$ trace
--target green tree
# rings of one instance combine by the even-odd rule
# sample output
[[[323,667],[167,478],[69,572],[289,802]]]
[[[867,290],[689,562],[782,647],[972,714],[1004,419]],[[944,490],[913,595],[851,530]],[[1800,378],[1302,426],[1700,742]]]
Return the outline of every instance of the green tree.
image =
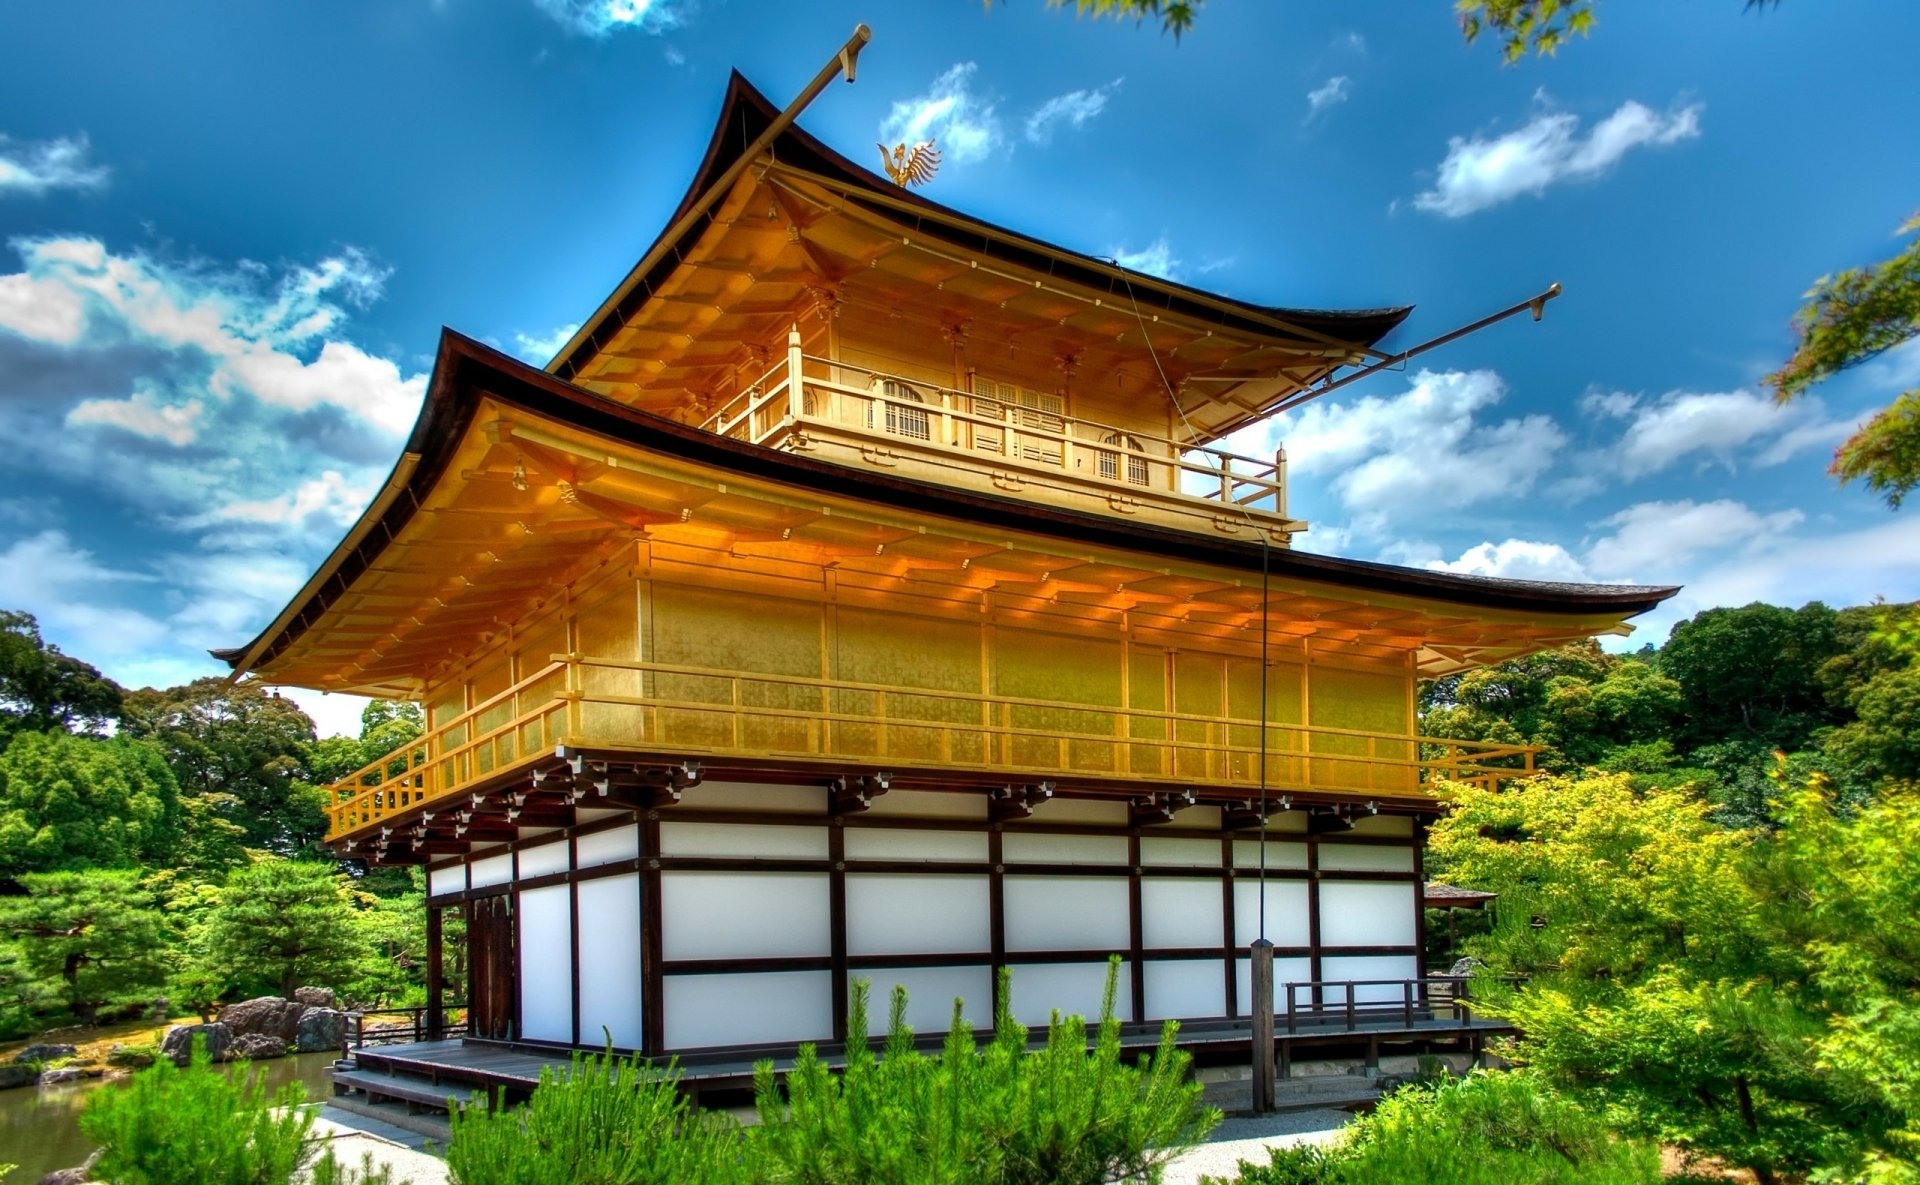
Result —
[[[1432,865],[1446,880],[1501,893],[1496,929],[1468,946],[1495,971],[1530,975],[1528,983],[1492,1004],[1522,1031],[1512,1053],[1558,1086],[1605,1108],[1626,1130],[1746,1165],[1764,1182],[1820,1167],[1855,1168],[1869,1152],[1886,1150],[1900,1118],[1853,1067],[1820,1056],[1838,1015],[1811,959],[1835,925],[1807,907],[1817,875],[1779,855],[1793,843],[1824,866],[1844,867],[1857,859],[1860,846],[1834,829],[1806,844],[1795,838],[1799,813],[1787,810],[1780,835],[1728,830],[1712,820],[1711,806],[1690,793],[1635,789],[1625,776],[1538,779],[1495,794],[1463,786],[1450,794],[1451,809],[1432,832]]]
[[[1483,35],[1491,35],[1500,42],[1505,63],[1514,64],[1530,50],[1539,55],[1552,56],[1573,36],[1587,36],[1593,27],[1597,0],[1457,0],[1454,6],[1466,41],[1470,44]],[[1779,0],[1743,0],[1748,12],[1775,6]]]
[[[263,859],[230,875],[193,935],[194,962],[203,974],[210,972],[226,985],[240,991],[269,990],[287,998],[301,985],[344,987],[363,972],[356,913],[349,885],[334,864],[311,861]]]
[[[182,814],[173,777],[161,755],[149,746],[122,738],[106,740],[60,732],[29,732],[18,734],[0,754],[0,876],[79,867],[120,867],[170,860],[179,845]]]
[[[1901,226],[1899,234],[1915,236],[1901,252],[1877,264],[1854,268],[1816,280],[1793,324],[1799,343],[1783,367],[1765,379],[1781,402],[1790,401],[1821,382],[1920,335],[1920,215]],[[1838,447],[1829,471],[1844,483],[1859,479],[1896,509],[1920,480],[1920,388],[1902,393]]]
[[[203,798],[231,806],[219,813],[243,830],[247,846],[290,855],[313,849],[326,829],[321,796],[308,782],[305,758],[316,737],[313,722],[295,703],[254,684],[231,684],[216,676],[166,690],[143,689],[127,695],[124,730],[131,736],[151,742],[163,752],[184,797]]]
[[[13,734],[24,731],[67,731],[96,732],[121,716],[122,689],[90,665],[67,655],[43,641],[35,617],[24,612],[0,610],[0,746]]]
[[[1793,610],[1756,602],[1740,608],[1712,608],[1676,625],[1659,656],[1660,669],[1679,683],[1685,700],[1686,723],[1681,738],[1687,747],[1737,739],[1789,750],[1807,747],[1815,729],[1835,721],[1817,673],[1841,651],[1838,614],[1818,601]]]
[[[1856,719],[1832,732],[1825,741],[1825,750],[1858,775],[1869,780],[1887,779],[1920,780],[1920,664],[1901,670],[1884,672],[1873,677],[1851,697],[1850,706]]]
[[[26,973],[48,985],[82,1023],[92,1024],[106,1006],[153,997],[165,982],[170,935],[154,891],[138,872],[127,870],[88,870],[28,874],[19,878],[24,896],[0,897],[0,936],[14,943]]]

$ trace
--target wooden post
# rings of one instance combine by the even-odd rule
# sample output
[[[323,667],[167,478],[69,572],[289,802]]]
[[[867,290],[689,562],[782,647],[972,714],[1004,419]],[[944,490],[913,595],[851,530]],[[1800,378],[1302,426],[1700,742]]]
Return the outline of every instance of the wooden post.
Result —
[[[798,423],[804,411],[803,363],[802,339],[797,322],[790,327],[787,355],[788,404],[787,417],[790,422]]]
[[[426,1027],[428,1040],[439,1040],[444,1037],[445,1019],[443,992],[443,943],[442,908],[428,905],[426,920],[426,984],[427,998]]]
[[[1275,1104],[1275,1047],[1273,989],[1273,943],[1263,938],[1253,942],[1251,949],[1251,997],[1249,1011],[1251,1019],[1252,1091],[1251,1110],[1257,1114],[1271,1113]]]

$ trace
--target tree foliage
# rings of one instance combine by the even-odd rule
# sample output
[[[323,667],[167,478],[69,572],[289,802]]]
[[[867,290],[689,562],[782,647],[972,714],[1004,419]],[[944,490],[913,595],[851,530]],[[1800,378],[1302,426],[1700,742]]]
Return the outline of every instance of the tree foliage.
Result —
[[[69,656],[42,640],[35,617],[22,611],[0,610],[0,746],[17,733],[28,731],[98,732],[121,716],[122,694],[120,687],[89,664]]]
[[[263,989],[288,998],[302,984],[343,987],[360,975],[365,951],[360,941],[353,898],[337,867],[329,862],[264,859],[231,874],[193,935],[193,961],[229,987],[248,994]]]
[[[183,795],[228,804],[219,814],[242,829],[247,846],[290,856],[311,849],[326,829],[318,793],[307,783],[306,757],[316,738],[313,722],[294,702],[251,684],[233,685],[216,676],[171,689],[135,691],[126,696],[125,733],[156,745],[165,756]]]
[[[150,747],[121,738],[102,739],[57,732],[20,732],[0,753],[0,876],[11,877],[27,872],[87,867],[112,868],[171,861],[179,845],[182,813],[173,777],[160,755]]]
[[[1789,401],[1819,383],[1920,336],[1920,218],[1919,214],[1901,226],[1899,234],[1914,236],[1904,249],[1880,263],[1821,277],[1807,294],[1807,302],[1795,316],[1793,328],[1800,342],[1783,366],[1765,379],[1781,402]],[[1860,480],[1896,508],[1920,480],[1920,388],[1903,393],[1837,449],[1830,471],[1843,482]]]
[[[28,874],[19,878],[25,895],[0,897],[0,936],[14,945],[22,971],[46,985],[81,1023],[91,1023],[108,1005],[151,998],[166,978],[170,935],[155,893],[138,872],[130,870],[87,870]]]

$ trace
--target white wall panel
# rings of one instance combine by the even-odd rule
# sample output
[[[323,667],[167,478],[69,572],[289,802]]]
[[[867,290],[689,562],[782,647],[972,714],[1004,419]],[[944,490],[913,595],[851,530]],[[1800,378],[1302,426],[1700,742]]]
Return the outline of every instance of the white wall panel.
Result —
[[[446,868],[429,871],[429,895],[436,896],[463,891],[467,886],[467,869],[465,865]]]
[[[1380,815],[1362,817],[1355,820],[1353,834],[1357,835],[1410,837],[1413,833],[1413,821],[1409,816]]]
[[[503,851],[501,853],[473,861],[470,866],[470,883],[473,888],[486,887],[508,883],[513,878],[513,857],[511,853]]]
[[[578,836],[575,841],[578,866],[584,868],[636,858],[638,854],[639,832],[636,826],[627,826]]]
[[[1319,848],[1318,867],[1327,870],[1360,871],[1381,871],[1410,873],[1414,871],[1413,853],[1411,847],[1323,843]]]
[[[518,879],[522,880],[568,870],[571,864],[570,845],[564,840],[523,849],[517,854],[518,864]]]
[[[1286,984],[1296,982],[1308,982],[1311,978],[1311,962],[1305,958],[1275,958],[1274,963],[1274,1000],[1276,1013],[1284,1013]],[[1240,1007],[1238,1015],[1249,1015],[1249,1005],[1252,997],[1251,986],[1251,960],[1242,957],[1236,962],[1237,996]],[[1303,1008],[1311,1002],[1311,990],[1301,989],[1295,994]]]
[[[1148,960],[1143,963],[1146,1015],[1150,1019],[1217,1017],[1226,1015],[1223,969],[1220,960]]]
[[[1005,876],[1004,881],[1004,925],[1007,950],[1089,950],[1122,951],[1130,948],[1130,913],[1127,879],[1120,877],[1037,876]]]
[[[849,874],[846,879],[848,952],[853,955],[986,952],[990,950],[990,879],[982,875]]]
[[[848,827],[844,838],[846,859],[851,860],[911,860],[985,863],[988,859],[988,835],[982,832],[936,831],[911,831],[888,828]]]
[[[1303,843],[1290,841],[1284,842],[1269,837],[1266,846],[1266,868],[1271,869],[1305,869],[1307,865],[1307,846]],[[1256,839],[1236,839],[1233,846],[1235,867],[1243,869],[1257,869],[1260,865],[1260,840]]]
[[[1107,962],[1066,964],[1015,964],[1011,980],[1011,1009],[1016,1020],[1030,1027],[1049,1025],[1051,1012],[1056,1009],[1063,1015],[1081,1015],[1092,1028],[1099,1018],[1108,969]],[[1126,962],[1119,967],[1115,1007],[1115,1014],[1124,1020],[1131,1016],[1131,977]]]
[[[1002,855],[1005,863],[1064,864],[1126,864],[1128,860],[1128,839],[1124,836],[1104,836],[1025,834],[1009,831],[1002,838]]]
[[[1265,884],[1267,917],[1265,938],[1277,947],[1303,947],[1309,945],[1308,888],[1306,882],[1268,880]],[[1259,927],[1260,883],[1255,879],[1242,877],[1235,881],[1235,946],[1244,948],[1262,936]]]
[[[522,1037],[530,1040],[571,1041],[573,1037],[571,890],[568,885],[556,885],[519,893],[517,946],[520,966],[519,989]]]
[[[955,819],[986,819],[987,805],[984,797],[978,794],[945,793],[921,791],[899,791],[895,790],[874,798],[866,814],[873,817],[913,817]]]
[[[1320,934],[1323,947],[1413,945],[1416,940],[1416,887],[1410,882],[1325,881],[1320,883]]]
[[[907,1023],[919,1034],[945,1034],[950,1028],[954,998],[964,999],[963,1019],[974,1029],[991,1027],[993,1016],[991,968],[980,966],[859,970],[851,973],[850,980],[869,980],[869,1035],[882,1036],[887,1031],[893,986],[904,986],[908,992]]]
[[[1415,956],[1366,956],[1322,957],[1322,978],[1327,981],[1409,980],[1419,976],[1419,961]],[[1403,1003],[1405,991],[1398,983],[1354,988],[1354,997],[1357,1003]],[[1345,994],[1343,989],[1336,989],[1324,994],[1328,1005],[1344,1004]]]
[[[704,810],[771,811],[790,813],[825,814],[827,810],[827,791],[822,787],[773,785],[704,780],[685,789],[683,800],[690,808]]]
[[[1129,821],[1129,808],[1125,802],[1054,798],[1041,803],[1030,818],[1037,823],[1108,825],[1125,828]],[[1021,824],[1016,821],[1009,827],[1017,827]]]
[[[1199,867],[1221,867],[1221,843],[1217,839],[1173,838],[1149,836],[1141,840],[1141,860],[1143,865]]]
[[[828,830],[824,827],[789,827],[723,823],[683,823],[663,822],[660,827],[661,854],[665,856],[709,857],[826,859],[828,855]]]
[[[664,1035],[667,1048],[676,1050],[728,1045],[792,1043],[830,1038],[832,1030],[832,977],[829,971],[696,975],[668,975],[664,982]]]
[[[1144,945],[1149,948],[1219,947],[1224,940],[1222,882],[1212,878],[1162,878],[1144,877],[1142,881],[1142,929]]]
[[[606,1041],[603,1025],[617,1047],[638,1048],[643,1040],[640,883],[637,873],[582,881],[577,886],[579,921],[580,1029],[582,1043],[598,1046]]]
[[[829,880],[825,873],[671,872],[662,873],[663,951],[667,960],[794,956],[825,956],[830,953]]]

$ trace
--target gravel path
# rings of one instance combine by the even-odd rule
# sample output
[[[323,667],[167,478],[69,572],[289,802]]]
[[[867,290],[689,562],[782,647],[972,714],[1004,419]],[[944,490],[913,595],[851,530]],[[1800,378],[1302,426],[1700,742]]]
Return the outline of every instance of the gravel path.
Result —
[[[1256,1117],[1234,1117],[1224,1121],[1209,1140],[1169,1164],[1164,1180],[1165,1185],[1196,1185],[1206,1174],[1231,1181],[1241,1160],[1264,1165],[1269,1147],[1311,1143],[1330,1143],[1355,1116],[1341,1110],[1312,1110]]]

